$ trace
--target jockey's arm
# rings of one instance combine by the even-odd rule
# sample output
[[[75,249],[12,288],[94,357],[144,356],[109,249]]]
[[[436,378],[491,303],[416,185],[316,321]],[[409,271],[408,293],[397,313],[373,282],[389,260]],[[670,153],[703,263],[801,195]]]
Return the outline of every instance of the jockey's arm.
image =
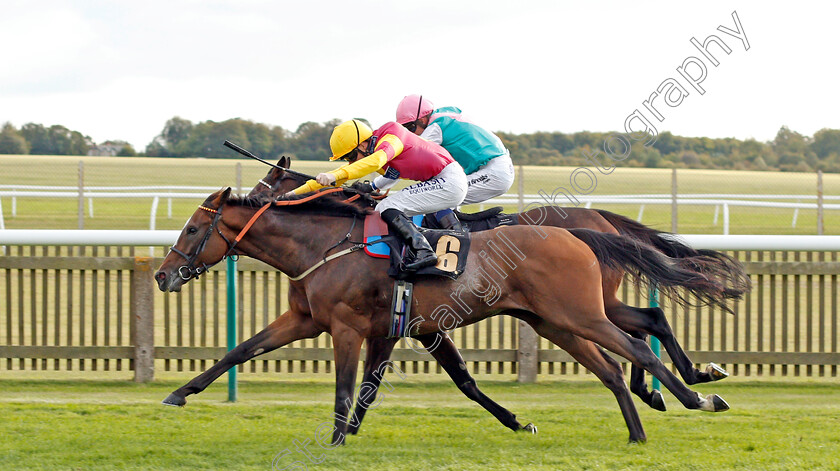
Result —
[[[441,146],[443,141],[442,131],[440,127],[437,123],[430,123],[424,130],[420,135],[420,137],[428,141],[433,142]]]
[[[327,172],[335,176],[335,184],[338,185],[350,180],[359,178],[373,172],[378,172],[392,159],[399,155],[403,151],[404,145],[397,136],[390,134],[386,134],[377,143],[375,152],[370,155],[348,165],[343,166],[333,171]],[[305,183],[292,191],[298,195],[318,190],[319,189],[325,187],[314,180],[309,180]]]
[[[375,178],[371,183],[374,190],[387,190],[394,186],[398,182],[399,178],[399,171],[390,166],[387,172],[380,171],[378,172],[383,174]]]

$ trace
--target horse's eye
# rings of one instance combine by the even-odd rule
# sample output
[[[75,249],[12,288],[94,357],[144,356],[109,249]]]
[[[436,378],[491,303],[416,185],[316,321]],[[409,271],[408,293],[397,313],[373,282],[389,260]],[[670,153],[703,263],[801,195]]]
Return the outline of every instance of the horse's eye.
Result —
[[[188,234],[195,234],[197,232],[197,228],[195,227],[189,227],[187,231]]]

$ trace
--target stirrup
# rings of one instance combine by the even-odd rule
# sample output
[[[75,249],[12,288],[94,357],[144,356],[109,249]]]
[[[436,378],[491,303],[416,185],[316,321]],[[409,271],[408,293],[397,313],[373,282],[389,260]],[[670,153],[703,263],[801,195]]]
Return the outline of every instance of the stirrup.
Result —
[[[438,260],[437,255],[433,252],[429,252],[429,256],[423,258],[419,258],[415,256],[414,260],[408,263],[403,262],[403,268],[407,271],[416,271],[428,267],[436,265]]]

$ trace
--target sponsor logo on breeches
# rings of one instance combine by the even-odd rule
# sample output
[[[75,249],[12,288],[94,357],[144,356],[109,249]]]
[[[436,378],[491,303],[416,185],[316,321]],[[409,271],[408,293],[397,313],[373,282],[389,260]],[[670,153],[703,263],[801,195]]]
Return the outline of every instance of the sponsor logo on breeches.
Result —
[[[443,190],[443,183],[445,183],[445,179],[439,178],[435,178],[427,181],[418,183],[410,187],[405,190],[410,194],[420,194],[432,191]]]
[[[478,183],[486,182],[490,180],[490,176],[486,174],[485,174],[473,179],[472,179],[468,181],[468,185],[471,186]]]

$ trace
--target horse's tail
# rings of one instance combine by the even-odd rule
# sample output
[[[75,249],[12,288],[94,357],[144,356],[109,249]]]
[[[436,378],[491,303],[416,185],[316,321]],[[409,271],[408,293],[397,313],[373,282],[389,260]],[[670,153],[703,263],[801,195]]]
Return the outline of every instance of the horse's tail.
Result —
[[[652,246],[662,253],[672,258],[687,259],[703,257],[704,263],[696,266],[696,268],[707,270],[703,273],[721,280],[726,286],[726,296],[738,299],[751,290],[751,282],[742,264],[736,259],[724,253],[712,250],[702,249],[695,249],[681,242],[674,234],[654,229],[624,216],[604,210],[596,209],[597,212],[622,234]],[[692,268],[691,263],[686,268]]]
[[[730,292],[716,274],[708,265],[715,263],[715,259],[700,255],[694,257],[676,258],[668,257],[650,245],[628,237],[586,229],[576,228],[567,230],[590,247],[602,265],[622,269],[632,276],[639,284],[646,285],[655,284],[659,289],[682,305],[692,305],[687,294],[692,294],[703,304],[711,304],[716,305],[727,311],[732,312],[726,303],[727,299],[740,298],[740,294]],[[677,288],[684,288],[687,292],[681,290]]]

